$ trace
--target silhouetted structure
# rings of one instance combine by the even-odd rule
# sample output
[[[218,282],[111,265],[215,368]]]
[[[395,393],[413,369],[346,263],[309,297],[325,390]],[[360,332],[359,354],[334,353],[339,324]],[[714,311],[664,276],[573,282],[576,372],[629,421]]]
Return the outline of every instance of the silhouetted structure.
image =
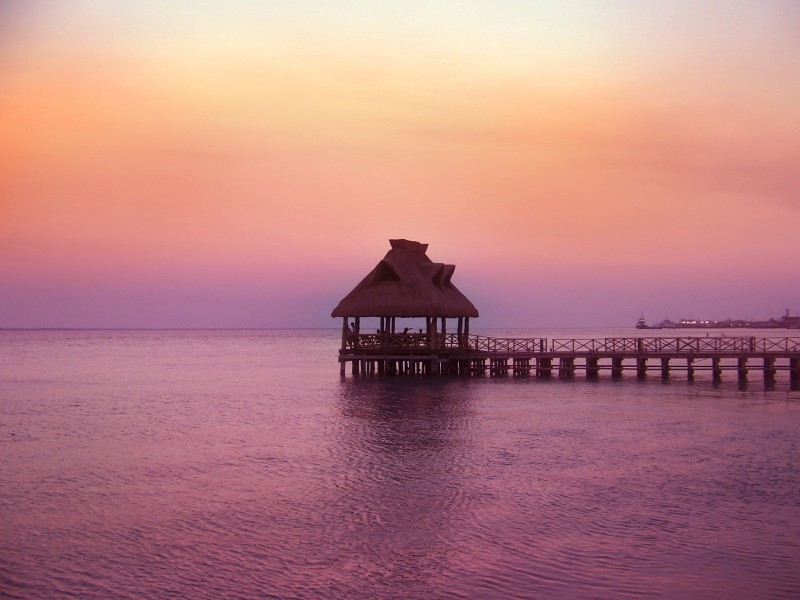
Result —
[[[353,374],[401,374],[405,373],[503,375],[508,374],[550,377],[555,369],[560,377],[571,377],[581,368],[590,379],[604,370],[610,370],[612,377],[620,377],[625,369],[634,369],[639,377],[646,376],[649,361],[657,362],[656,368],[665,379],[674,370],[685,370],[690,380],[697,371],[708,370],[718,382],[724,370],[736,370],[740,382],[746,382],[749,369],[762,369],[766,384],[774,382],[777,370],[788,370],[792,387],[800,388],[800,338],[713,337],[566,339],[531,338],[527,339],[497,338],[469,334],[469,319],[479,316],[477,309],[451,282],[455,266],[432,262],[426,255],[427,245],[399,238],[390,241],[391,249],[378,264],[333,310],[332,317],[342,317],[342,343],[339,355],[341,374],[345,375],[347,362],[351,362]],[[425,317],[426,329],[417,333],[395,332],[395,318]],[[378,317],[381,325],[376,333],[360,333],[361,317]],[[447,319],[457,319],[457,333],[447,333]]]
[[[478,310],[455,286],[451,280],[456,266],[431,261],[426,254],[427,244],[403,239],[394,239],[390,241],[391,248],[377,266],[333,309],[332,316],[343,318],[342,345],[340,356],[342,374],[348,360],[353,362],[354,373],[359,372],[359,361],[367,360],[378,363],[378,370],[397,371],[398,361],[410,354],[419,357],[418,363],[426,362],[426,371],[445,354],[450,354],[450,348],[446,348],[447,332],[447,319],[457,319],[457,340],[460,344],[469,334],[469,320],[479,316]],[[425,318],[426,327],[424,333],[396,333],[396,318]],[[380,327],[377,333],[362,335],[360,331],[360,317],[376,317],[380,319]],[[355,322],[355,331],[349,331],[348,321]]]

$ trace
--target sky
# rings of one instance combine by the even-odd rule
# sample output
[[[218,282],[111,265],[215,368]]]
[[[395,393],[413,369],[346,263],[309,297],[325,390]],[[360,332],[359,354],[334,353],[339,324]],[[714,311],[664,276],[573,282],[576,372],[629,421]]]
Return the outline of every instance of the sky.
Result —
[[[472,327],[589,327],[633,325],[642,312],[651,322],[668,318],[763,318],[800,313],[800,2],[769,0],[606,1],[384,0],[204,1],[0,0],[0,328],[77,327],[97,328],[340,327],[329,312],[388,252],[390,237],[428,242],[430,259],[457,265],[453,281],[482,314]]]

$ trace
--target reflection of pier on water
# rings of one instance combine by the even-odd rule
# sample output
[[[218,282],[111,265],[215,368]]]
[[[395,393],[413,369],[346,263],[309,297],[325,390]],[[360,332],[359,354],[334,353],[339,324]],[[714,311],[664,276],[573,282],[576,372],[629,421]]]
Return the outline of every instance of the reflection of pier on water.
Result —
[[[473,387],[469,382],[443,378],[403,378],[394,380],[375,378],[342,381],[337,394],[339,409],[347,418],[336,433],[336,442],[329,450],[335,457],[335,463],[346,466],[338,474],[338,480],[331,493],[330,508],[344,519],[331,524],[328,533],[337,546],[355,549],[357,561],[343,565],[343,570],[357,572],[358,578],[373,577],[384,580],[387,572],[403,572],[406,585],[422,585],[457,566],[460,547],[453,543],[464,528],[463,522],[485,498],[484,486],[467,476],[478,460],[474,453],[479,450],[471,444],[472,398]]]

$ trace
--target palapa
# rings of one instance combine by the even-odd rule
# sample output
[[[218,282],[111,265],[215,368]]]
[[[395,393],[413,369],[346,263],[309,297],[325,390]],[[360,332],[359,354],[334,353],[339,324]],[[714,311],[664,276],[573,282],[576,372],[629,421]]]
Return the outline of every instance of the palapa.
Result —
[[[428,244],[402,239],[390,239],[391,248],[377,265],[333,310],[332,317],[451,317],[479,317],[478,309],[450,282],[456,265],[432,262],[426,254]]]

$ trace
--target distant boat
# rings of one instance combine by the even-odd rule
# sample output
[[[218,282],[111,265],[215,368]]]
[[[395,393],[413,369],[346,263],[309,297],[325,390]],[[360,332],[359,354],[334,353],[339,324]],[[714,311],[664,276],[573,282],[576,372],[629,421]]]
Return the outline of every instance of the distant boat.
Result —
[[[643,314],[642,314],[639,319],[636,325],[636,329],[658,329],[661,327],[656,326],[652,326],[647,324]]]
[[[666,318],[660,322],[652,325],[648,325],[645,320],[643,314],[641,315],[636,325],[636,329],[673,329],[679,327],[679,325],[668,318]]]

